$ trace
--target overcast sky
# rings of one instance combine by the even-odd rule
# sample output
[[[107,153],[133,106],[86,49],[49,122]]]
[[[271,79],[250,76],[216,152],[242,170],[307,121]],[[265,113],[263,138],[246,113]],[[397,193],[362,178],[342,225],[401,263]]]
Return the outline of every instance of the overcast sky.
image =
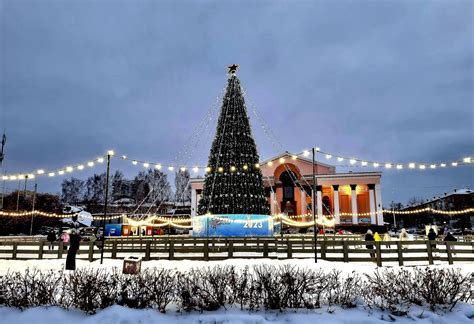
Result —
[[[473,1],[468,1],[215,1],[54,1],[0,0],[0,127],[5,128],[8,137],[4,167],[8,173],[45,168],[55,169],[99,155],[110,148],[134,158],[165,163],[177,160],[192,164],[206,164],[215,124],[202,129],[196,137],[192,132],[226,86],[226,65],[236,63],[241,65],[238,75],[246,91],[246,98],[264,118],[285,151],[298,152],[316,145],[327,151],[364,159],[394,162],[440,162],[474,155],[474,64]],[[393,199],[405,203],[412,196],[430,197],[457,188],[474,187],[474,167],[463,167],[455,170],[417,171],[383,171],[382,192],[385,206]],[[280,152],[279,145],[268,139],[250,105],[248,109],[261,157],[266,159]],[[39,191],[59,192],[61,179],[42,179],[38,181]],[[111,169],[121,169],[131,178],[140,169],[115,159]],[[90,172],[74,175],[85,178]],[[8,183],[8,188],[13,189],[18,184]]]

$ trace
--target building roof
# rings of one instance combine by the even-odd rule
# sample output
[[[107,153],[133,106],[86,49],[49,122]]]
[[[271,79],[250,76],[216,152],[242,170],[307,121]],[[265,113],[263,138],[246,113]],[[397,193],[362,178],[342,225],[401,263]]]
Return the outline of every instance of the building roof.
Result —
[[[426,205],[442,199],[449,198],[447,197],[458,195],[469,195],[474,194],[474,190],[472,190],[468,188],[463,188],[465,189],[454,189],[452,192],[446,193],[445,192],[443,196],[434,197],[430,200],[431,199],[428,199],[424,202],[417,204],[408,206],[403,209],[406,209]]]

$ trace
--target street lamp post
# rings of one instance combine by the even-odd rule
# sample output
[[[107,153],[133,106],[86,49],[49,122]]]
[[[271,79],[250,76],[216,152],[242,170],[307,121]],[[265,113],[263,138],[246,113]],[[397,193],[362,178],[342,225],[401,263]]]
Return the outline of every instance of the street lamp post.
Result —
[[[314,222],[313,226],[314,236],[314,251],[315,263],[317,263],[317,233],[316,212],[316,207],[315,203],[316,201],[315,197],[316,193],[316,187],[315,166],[315,149],[313,146],[312,151],[312,176],[313,180],[312,201],[313,221]]]
[[[108,201],[109,185],[110,160],[112,155],[114,154],[113,151],[108,151],[107,154],[107,162],[106,177],[105,192],[104,213],[103,217],[102,240],[101,259],[100,263],[103,264],[103,260],[105,245],[105,229],[107,214]]]

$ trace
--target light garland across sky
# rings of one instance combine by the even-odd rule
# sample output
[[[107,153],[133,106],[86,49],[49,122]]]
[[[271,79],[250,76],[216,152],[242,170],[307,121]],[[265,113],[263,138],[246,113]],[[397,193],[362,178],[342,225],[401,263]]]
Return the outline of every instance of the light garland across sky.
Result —
[[[109,150],[106,154],[82,163],[72,164],[56,170],[38,169],[36,171],[28,172],[24,172],[12,174],[6,174],[1,176],[1,179],[5,181],[31,180],[37,177],[49,177],[49,178],[66,175],[77,171],[81,171],[87,168],[91,168],[106,161],[106,156],[109,155],[113,156],[115,151]]]
[[[398,170],[409,169],[413,170],[416,169],[422,170],[453,167],[457,167],[463,165],[469,165],[474,162],[474,158],[470,157],[465,157],[459,160],[440,162],[415,162],[403,163],[387,162],[367,160],[358,158],[339,155],[323,151],[319,148],[315,148],[316,153],[323,156],[325,160],[335,160],[340,163],[345,162],[349,164],[343,166],[350,167],[371,167],[377,169],[394,169]],[[311,155],[311,150],[304,150],[303,152],[298,154],[307,158]]]

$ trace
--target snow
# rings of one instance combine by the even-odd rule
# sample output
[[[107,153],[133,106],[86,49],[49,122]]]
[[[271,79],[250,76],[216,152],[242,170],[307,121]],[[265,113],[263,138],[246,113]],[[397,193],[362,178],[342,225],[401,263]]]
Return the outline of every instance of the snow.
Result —
[[[348,273],[355,271],[361,274],[368,273],[372,273],[378,268],[375,264],[363,263],[352,263],[332,262],[320,260],[315,264],[313,259],[286,259],[282,260],[274,259],[252,259],[229,259],[218,261],[171,260],[155,260],[142,262],[142,269],[151,268],[155,267],[185,271],[192,268],[203,267],[211,267],[215,265],[233,265],[238,269],[250,266],[263,264],[280,265],[291,264],[302,268],[306,267],[328,271],[335,269]],[[10,272],[22,272],[28,268],[36,268],[41,271],[54,270],[60,270],[64,269],[65,259],[50,259],[48,260],[3,260],[0,263],[0,275]],[[100,268],[110,270],[115,267],[122,270],[123,260],[117,259],[104,259],[104,264],[100,265],[100,260],[89,262],[85,260],[76,260],[77,268],[91,268],[95,269]],[[460,269],[464,274],[474,273],[474,263],[457,263],[452,265],[442,264],[430,266],[436,268],[443,268]],[[413,267],[407,267],[393,266],[388,268],[405,268],[412,269]]]
[[[33,308],[22,311],[11,308],[0,308],[0,323],[28,324],[32,323],[39,324],[63,323],[74,324],[88,324],[96,323],[107,324],[148,323],[188,323],[210,324],[219,323],[225,324],[278,323],[296,323],[300,324],[327,323],[386,323],[392,321],[388,314],[380,311],[372,311],[361,308],[347,309],[334,308],[330,311],[326,308],[314,310],[291,310],[283,312],[275,311],[266,311],[252,312],[236,310],[221,310],[213,312],[204,312],[178,313],[173,311],[163,314],[151,309],[139,310],[118,306],[112,306],[93,315],[88,315],[76,310],[66,310],[56,307],[41,307]],[[391,317],[398,323],[447,323],[471,323],[474,316],[474,306],[466,304],[460,304],[451,312],[438,314],[417,308],[415,308],[405,317]]]

